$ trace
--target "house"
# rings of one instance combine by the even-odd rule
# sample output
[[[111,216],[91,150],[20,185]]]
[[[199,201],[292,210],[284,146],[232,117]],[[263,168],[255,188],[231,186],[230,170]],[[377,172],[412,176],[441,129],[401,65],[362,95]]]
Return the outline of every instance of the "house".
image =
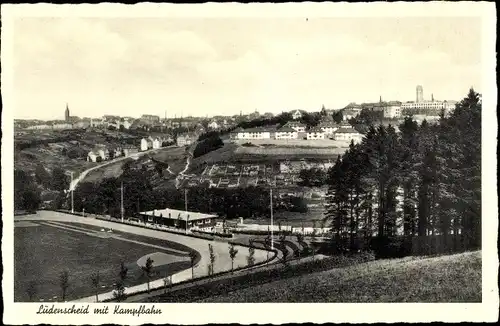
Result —
[[[160,117],[155,115],[153,115],[143,114],[140,119],[141,120],[146,123],[151,123],[149,124],[156,123],[160,122]]]
[[[103,122],[107,122],[114,121],[118,120],[118,122],[121,118],[119,116],[111,115],[104,115],[102,119]]]
[[[298,122],[287,122],[284,126],[284,127],[288,127],[293,129],[299,133],[307,132],[306,131],[306,125],[302,123]]]
[[[396,118],[400,118],[402,114],[401,103],[395,102],[388,102],[384,108],[383,113],[384,118],[389,118],[391,119]]]
[[[116,128],[114,129],[119,129],[120,127],[120,120],[111,120],[106,122],[108,128],[111,127]]]
[[[87,159],[87,161],[92,162],[97,162],[98,158],[97,160],[98,154],[96,152],[92,151],[91,150],[88,154]]]
[[[133,154],[138,153],[139,149],[135,146],[131,145],[124,145],[122,149],[124,157],[125,156],[129,156]]]
[[[87,158],[88,161],[96,162],[108,160],[110,156],[109,150],[104,146],[100,145],[97,145],[93,150],[88,153]]]
[[[197,125],[194,130],[193,133],[198,136],[204,134],[206,132],[205,128],[201,125]]]
[[[356,143],[361,141],[363,137],[364,136],[355,129],[351,127],[350,128],[340,127],[334,134],[334,140],[347,141],[351,141],[352,139]]]
[[[271,128],[257,127],[258,128],[253,128],[245,129],[239,132],[238,133],[238,139],[271,139],[271,133],[275,132]]]
[[[196,139],[196,137],[194,134],[190,134],[186,133],[187,134],[179,134],[177,137],[177,146],[179,147],[188,146],[192,144]]]
[[[301,111],[300,110],[296,110],[291,113],[292,117],[292,119],[297,120],[301,119],[302,117],[303,116]]]
[[[141,151],[145,151],[153,147],[152,141],[150,139],[142,138],[141,140],[140,149]]]
[[[334,132],[338,129],[339,129],[339,126],[333,122],[321,122],[318,126],[325,134],[325,136],[332,136]]]
[[[230,132],[230,139],[235,140],[239,139],[239,134],[244,132],[244,129],[240,127],[239,127],[235,129]]]
[[[219,123],[218,125],[217,121],[213,120],[208,124],[208,128],[212,130],[215,130],[219,128]]]
[[[128,130],[128,128],[129,130],[132,124],[128,119],[124,119],[126,120],[121,121],[121,125],[123,125],[123,128]]]
[[[349,109],[344,109],[342,112],[342,116],[344,121],[346,121],[356,117],[360,114],[360,111]]]
[[[117,146],[115,147],[109,148],[108,150],[110,154],[111,157],[111,154],[113,158],[118,157],[123,155],[123,149],[121,147]]]
[[[89,127],[90,125],[90,123],[85,121],[80,121],[73,124],[74,129],[75,128],[80,129],[85,129]]]
[[[275,139],[297,139],[298,137],[298,132],[295,130],[289,127],[283,127],[275,131]]]
[[[346,110],[350,110],[354,112],[360,112],[362,109],[362,105],[360,105],[355,103],[351,103],[349,104],[341,111]]]
[[[73,124],[67,123],[57,123],[59,124],[54,124],[52,125],[52,129],[73,129]]]
[[[154,149],[158,149],[162,147],[162,141],[158,138],[154,138],[152,141],[152,148]]]
[[[307,131],[307,140],[312,140],[325,139],[325,133],[321,128],[317,127],[314,127]]]

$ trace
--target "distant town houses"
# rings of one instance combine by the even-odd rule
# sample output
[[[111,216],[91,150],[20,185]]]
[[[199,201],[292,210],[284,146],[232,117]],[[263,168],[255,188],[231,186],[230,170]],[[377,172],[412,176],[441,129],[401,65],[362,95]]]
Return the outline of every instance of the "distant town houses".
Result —
[[[212,121],[208,123],[208,128],[212,130],[216,130],[220,128],[219,123],[218,125],[217,121],[213,120]]]
[[[151,149],[157,149],[161,148],[164,140],[158,137],[149,137],[147,138],[143,138],[141,139],[140,148],[141,151],[145,151]]]
[[[291,128],[298,132],[298,133],[302,133],[306,131],[306,125],[302,123],[298,122],[290,121],[283,126],[286,127]]]
[[[237,135],[237,139],[271,139],[271,134],[275,133],[275,129],[266,127],[257,127],[255,128],[250,128],[239,131],[238,131]]]
[[[394,119],[395,118],[400,118],[402,115],[402,106],[401,102],[395,101],[390,101],[392,102],[388,102],[384,108],[383,114],[384,118]]]
[[[233,140],[238,140],[239,138],[239,134],[244,132],[244,129],[240,127],[239,127],[231,131],[230,132],[230,139]]]
[[[303,117],[303,113],[299,110],[296,110],[291,113],[292,117],[292,119],[297,120],[301,119]]]
[[[361,111],[350,109],[344,109],[342,112],[342,117],[343,121],[345,121],[358,117]]]
[[[123,148],[123,155],[128,157],[129,156],[135,154],[139,152],[139,148],[137,146],[131,145],[124,145]]]
[[[106,146],[102,145],[96,145],[93,150],[89,152],[87,157],[87,161],[96,162],[104,161],[109,159],[110,158],[110,154],[109,150]]]
[[[154,123],[159,123],[160,121],[160,117],[156,115],[143,114],[140,118],[140,120],[144,122],[153,124]]]
[[[335,123],[333,121],[331,122],[322,122],[317,126],[324,132],[325,136],[329,137],[329,136],[333,135],[334,132],[339,129],[339,125]]]
[[[178,147],[181,147],[188,146],[195,142],[197,138],[198,138],[196,134],[192,133],[184,133],[178,135],[177,138],[176,142]]]
[[[320,128],[318,127],[314,127],[309,130],[308,130],[306,135],[307,139],[308,140],[312,140],[325,139],[325,132]]]
[[[433,100],[429,101],[413,102],[408,102],[402,103],[401,108],[406,115],[417,114],[421,111],[425,111],[429,113],[426,115],[433,115],[438,116],[443,109],[446,116],[447,115],[452,112],[455,108],[457,101],[438,101]]]
[[[295,130],[289,127],[284,126],[275,131],[275,139],[298,139],[298,132]]]
[[[364,135],[360,133],[355,129],[351,126],[347,127],[348,126],[341,126],[341,128],[340,128],[334,132],[333,137],[334,140],[343,141],[349,141],[353,140],[356,143],[361,141]]]

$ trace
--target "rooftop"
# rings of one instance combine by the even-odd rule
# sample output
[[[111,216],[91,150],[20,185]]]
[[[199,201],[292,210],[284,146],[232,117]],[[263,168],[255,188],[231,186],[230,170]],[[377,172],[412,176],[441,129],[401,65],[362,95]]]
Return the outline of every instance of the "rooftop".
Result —
[[[151,211],[141,212],[140,215],[158,216],[156,217],[162,216],[163,218],[178,219],[184,221],[188,220],[189,221],[205,219],[212,218],[216,218],[217,216],[212,214],[208,214],[197,212],[185,211],[166,208],[164,209],[158,209]]]
[[[323,130],[320,128],[318,127],[315,127],[311,128],[309,131],[308,129],[308,133],[323,133]]]
[[[335,132],[338,133],[359,133],[356,129],[352,128],[346,128],[344,127],[339,129]]]
[[[295,132],[295,130],[289,127],[284,126],[284,127],[281,128],[276,131],[277,132]]]

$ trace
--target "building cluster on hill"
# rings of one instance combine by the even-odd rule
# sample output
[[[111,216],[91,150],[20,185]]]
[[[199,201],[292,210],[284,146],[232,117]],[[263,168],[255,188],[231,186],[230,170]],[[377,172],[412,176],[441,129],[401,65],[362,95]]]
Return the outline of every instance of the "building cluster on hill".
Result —
[[[318,126],[307,128],[306,125],[299,122],[291,121],[280,128],[272,127],[260,127],[244,129],[242,128],[237,128],[230,133],[230,138],[233,140],[261,140],[265,139],[284,140],[323,140],[327,139],[358,142],[362,139],[363,135],[355,129],[352,125],[345,123],[337,124],[331,121],[322,121]]]
[[[162,147],[166,144],[174,142],[170,136],[166,137],[153,137],[149,136],[151,137],[141,139],[139,146],[127,144],[125,145],[108,146],[100,144],[96,145],[87,155],[87,161],[96,162],[104,161],[123,156],[127,157],[142,151],[153,149],[158,149]]]
[[[345,120],[349,120],[358,116],[364,108],[365,109],[374,112],[380,112],[381,117],[391,119],[396,119],[411,115],[417,120],[421,120],[425,119],[430,120],[444,112],[445,116],[449,115],[454,109],[458,101],[448,100],[440,101],[434,99],[433,93],[430,100],[424,100],[423,93],[423,88],[420,84],[416,88],[416,101],[409,101],[405,102],[395,101],[383,101],[381,96],[379,102],[358,104],[354,103],[351,103],[342,109],[343,119]]]

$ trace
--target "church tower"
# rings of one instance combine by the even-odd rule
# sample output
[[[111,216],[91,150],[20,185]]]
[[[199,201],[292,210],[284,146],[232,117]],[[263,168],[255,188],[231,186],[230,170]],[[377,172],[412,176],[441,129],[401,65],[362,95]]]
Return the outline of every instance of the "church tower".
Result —
[[[65,117],[65,121],[68,122],[70,121],[70,114],[68,104],[66,103]]]

